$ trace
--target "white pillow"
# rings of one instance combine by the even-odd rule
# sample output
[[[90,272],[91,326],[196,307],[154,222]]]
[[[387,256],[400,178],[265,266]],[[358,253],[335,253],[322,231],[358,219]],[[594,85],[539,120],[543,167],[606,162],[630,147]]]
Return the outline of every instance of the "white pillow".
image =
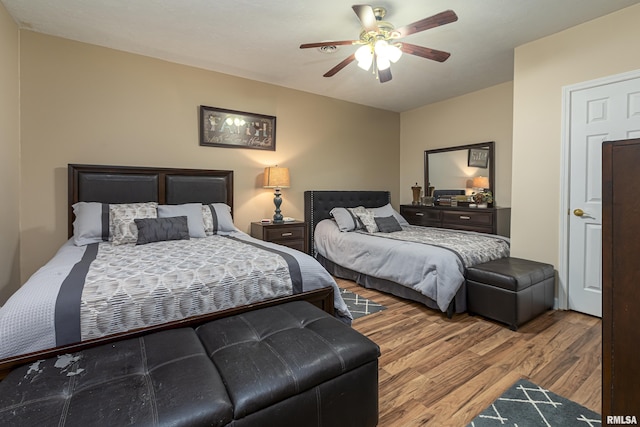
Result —
[[[202,213],[204,224],[205,232],[208,237],[219,232],[229,232],[238,231],[237,227],[235,227],[231,213],[231,208],[227,205],[223,203],[215,203],[207,205],[202,205]]]
[[[202,238],[206,237],[203,215],[202,206],[200,203],[187,203],[189,204],[173,205],[158,205],[158,218],[165,218],[183,216],[187,217],[189,236],[193,238]]]
[[[376,208],[372,208],[369,210],[373,211],[375,217],[388,217],[393,215],[401,226],[406,226],[410,225],[406,219],[399,213],[393,209],[390,203],[389,204]]]
[[[148,202],[146,203],[118,204],[109,204],[109,211],[110,235],[111,242],[115,245],[119,245],[129,243],[137,243],[138,235],[137,227],[134,220],[146,218],[157,218],[157,202]]]
[[[109,213],[108,204],[93,202],[78,202],[72,206],[75,218],[73,224],[73,241],[76,246],[82,246],[109,240]]]

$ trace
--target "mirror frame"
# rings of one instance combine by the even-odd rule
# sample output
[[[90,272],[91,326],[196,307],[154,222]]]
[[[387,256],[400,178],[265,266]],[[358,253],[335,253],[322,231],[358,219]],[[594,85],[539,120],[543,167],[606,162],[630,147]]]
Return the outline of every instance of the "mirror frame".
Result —
[[[494,201],[496,200],[495,185],[495,141],[489,141],[481,143],[463,145],[429,150],[424,150],[424,190],[428,189],[429,179],[429,154],[433,154],[461,150],[467,150],[475,148],[489,148],[489,174],[489,187],[492,193]]]

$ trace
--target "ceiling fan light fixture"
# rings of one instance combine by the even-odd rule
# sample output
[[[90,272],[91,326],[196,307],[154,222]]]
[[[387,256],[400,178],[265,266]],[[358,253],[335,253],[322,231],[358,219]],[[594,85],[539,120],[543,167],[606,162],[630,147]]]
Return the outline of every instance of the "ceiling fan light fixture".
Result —
[[[364,45],[356,50],[355,57],[358,62],[358,66],[364,70],[369,70],[373,61],[373,52],[370,45]]]
[[[376,59],[376,66],[378,70],[385,70],[389,68],[390,68],[390,64],[391,64],[388,58],[384,56],[377,56]]]
[[[398,45],[396,44],[392,44],[394,45],[389,45],[386,49],[386,54],[389,59],[392,63],[396,63],[401,57],[402,55],[402,51]]]

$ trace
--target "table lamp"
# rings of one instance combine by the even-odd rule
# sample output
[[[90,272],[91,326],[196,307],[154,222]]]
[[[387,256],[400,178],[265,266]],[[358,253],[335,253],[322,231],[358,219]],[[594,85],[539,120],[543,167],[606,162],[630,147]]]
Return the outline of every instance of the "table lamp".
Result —
[[[282,188],[290,188],[290,177],[288,168],[282,167],[278,167],[277,165],[274,167],[266,167],[264,171],[264,179],[263,188],[274,188],[275,190],[274,196],[275,212],[273,219],[273,223],[284,223],[280,208],[282,201],[280,190]]]

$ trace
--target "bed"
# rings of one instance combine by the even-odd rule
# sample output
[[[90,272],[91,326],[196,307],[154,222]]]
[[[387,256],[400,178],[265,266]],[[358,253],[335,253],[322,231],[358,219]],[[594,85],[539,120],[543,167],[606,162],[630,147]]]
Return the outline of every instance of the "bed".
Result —
[[[309,224],[309,247],[313,249],[313,255],[334,276],[352,280],[365,287],[375,289],[423,304],[431,308],[444,312],[449,316],[466,311],[465,271],[467,267],[492,260],[509,256],[509,239],[501,236],[428,227],[410,226],[390,204],[390,193],[386,191],[305,191],[305,219]],[[378,220],[391,217],[394,231],[369,233],[365,230],[357,230],[359,220],[365,219],[344,208],[355,208],[359,206],[363,207]],[[344,215],[342,219],[337,214]]]
[[[293,300],[307,300],[348,324],[352,318],[334,280],[318,262],[305,253],[279,245],[254,239],[233,225],[233,171],[89,165],[69,164],[68,169],[68,240],[48,263],[36,272],[7,302],[0,310],[0,371],[16,365],[49,356],[164,329],[195,325],[220,317]]]

